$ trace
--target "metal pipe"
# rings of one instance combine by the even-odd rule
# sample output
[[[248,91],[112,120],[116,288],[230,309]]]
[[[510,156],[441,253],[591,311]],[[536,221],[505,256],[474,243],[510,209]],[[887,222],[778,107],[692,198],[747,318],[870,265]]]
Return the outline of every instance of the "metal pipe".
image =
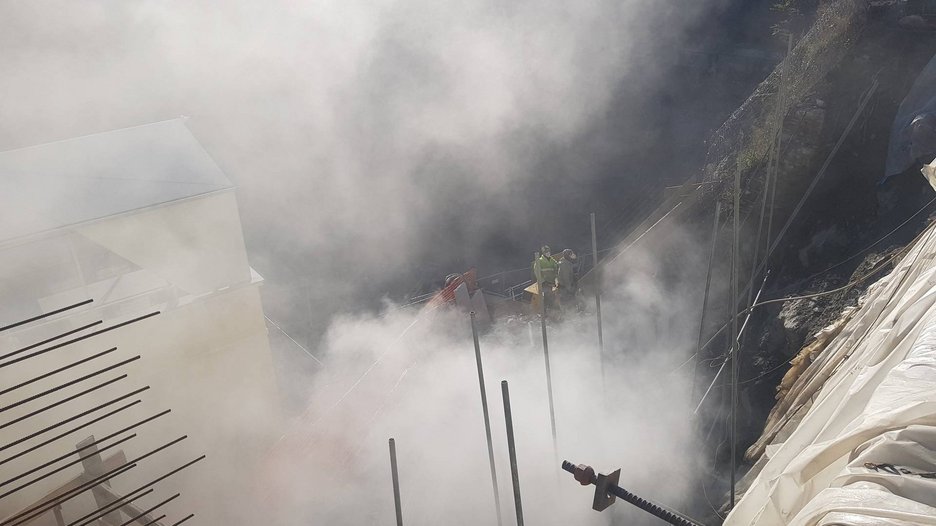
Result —
[[[502,520],[499,493],[492,439],[487,400],[478,332],[476,322],[476,313],[472,310],[470,317],[474,347],[478,376],[486,440],[487,444],[495,507],[498,526],[502,526]]]
[[[542,298],[542,306],[541,327],[542,341],[544,356],[549,410],[554,457],[558,460],[557,434],[553,398],[550,363],[549,359],[546,318],[547,320],[547,307],[546,290],[542,281],[540,281],[539,287]]]
[[[510,463],[515,507],[517,518],[517,526],[523,526],[523,518],[516,451],[511,409],[510,405],[508,384],[506,380],[502,380],[501,385],[503,402]]]
[[[596,314],[598,337],[598,345],[603,392],[606,393],[605,376],[605,363],[603,347],[603,339],[602,320],[600,291],[601,285],[601,276],[598,267],[598,256],[596,226],[596,215],[593,211],[590,215],[593,264],[593,269],[596,273],[594,286],[595,290]]]
[[[392,482],[393,489],[396,520],[397,526],[403,526],[400,492],[397,461],[395,442],[394,438],[389,438],[389,446],[391,470]]]
[[[31,396],[27,397],[6,406],[0,408],[0,412],[4,412],[29,402],[48,395],[70,386],[74,385],[81,382],[140,359],[140,354],[134,357],[117,363],[59,385]]]
[[[0,369],[13,364],[69,345],[125,326],[158,315],[161,311],[156,311],[151,313],[108,327],[87,334],[52,346],[14,359],[0,364]],[[24,351],[22,349],[0,356],[0,360],[11,357]]]
[[[717,245],[718,230],[721,204],[720,201],[716,201],[711,247],[701,310],[700,317],[694,368],[690,383],[691,383],[690,401],[695,398],[695,380],[698,372],[698,368],[702,353],[702,339],[704,336],[704,326],[706,310],[709,295],[712,276],[712,271]]]
[[[100,357],[111,353],[117,350],[117,346],[74,362],[66,365],[54,370],[29,379],[11,387],[1,390],[0,391],[0,396],[4,395],[15,390],[26,386],[54,375],[61,372],[78,366]]]
[[[121,380],[127,378],[127,374],[122,375],[114,378],[75,394],[53,403],[47,406],[38,409],[0,425],[0,430],[24,420],[36,415],[73,400]]]
[[[0,332],[2,332],[36,321],[82,306],[93,302],[93,299],[88,299],[44,314],[39,315],[23,320],[1,327],[0,328]]]
[[[0,446],[0,451],[4,450],[52,430],[100,409],[113,404],[149,389],[149,385],[145,387],[99,405],[73,416],[11,442]],[[31,447],[6,459],[0,461],[0,466],[22,455],[49,444],[68,435],[142,402],[142,400],[137,400],[115,410],[100,416],[56,436],[46,441]]]

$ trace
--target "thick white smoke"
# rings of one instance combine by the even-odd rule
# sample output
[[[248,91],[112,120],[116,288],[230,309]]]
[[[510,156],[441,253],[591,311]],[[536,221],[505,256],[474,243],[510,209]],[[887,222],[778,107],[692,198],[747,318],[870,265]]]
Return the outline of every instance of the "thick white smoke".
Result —
[[[358,312],[357,303],[441,252],[482,253],[485,241],[500,231],[548,238],[542,195],[565,207],[583,206],[596,176],[591,160],[568,153],[593,122],[605,117],[622,91],[635,107],[652,95],[687,26],[711,3],[650,0],[521,2],[400,0],[319,2],[38,0],[0,3],[0,150],[185,115],[193,132],[237,185],[252,264],[267,277],[266,312],[303,329],[329,328],[316,352],[327,365],[306,383],[311,405],[297,426],[284,446],[289,462],[257,477],[274,496],[279,524],[390,524],[392,507],[385,439],[397,437],[407,523],[492,524],[491,493],[469,326],[465,314],[442,312],[418,321],[413,311],[333,316],[337,311]],[[681,237],[687,275],[654,276],[660,265],[652,250],[624,261],[608,277],[605,325],[608,354],[606,399],[603,394],[592,319],[570,320],[550,331],[560,459],[553,456],[538,327],[533,327],[532,346],[525,326],[500,325],[482,339],[503,512],[508,525],[512,508],[499,381],[510,380],[525,512],[530,524],[604,524],[608,516],[590,512],[591,493],[555,471],[563,458],[605,470],[623,467],[622,485],[676,506],[688,490],[688,398],[682,378],[669,372],[687,357],[696,332],[698,249]],[[622,143],[601,143],[599,150],[643,148],[648,142],[639,121],[625,123]],[[644,518],[620,504],[611,512],[630,525]],[[248,515],[255,503],[222,504]],[[537,241],[511,250],[528,255]]]
[[[553,452],[544,361],[539,323],[517,320],[499,324],[481,338],[502,509],[508,525],[514,520],[500,381],[509,381],[517,441],[524,515],[530,524],[607,524],[612,517],[637,525],[655,519],[623,503],[601,516],[591,510],[592,489],[582,489],[558,466],[561,460],[591,464],[605,472],[622,467],[622,486],[675,508],[682,505],[696,482],[687,375],[692,367],[678,368],[692,351],[697,328],[698,273],[705,258],[688,235],[676,234],[653,251],[684,255],[684,264],[666,275],[652,275],[667,268],[658,257],[640,249],[619,259],[607,274],[604,323],[607,356],[603,383],[594,315],[571,316],[549,326],[549,343],[559,451]],[[328,350],[326,369],[311,378],[311,404],[277,448],[278,464],[260,485],[270,490],[267,505],[282,513],[281,524],[298,515],[311,523],[375,524],[392,522],[393,507],[386,439],[395,437],[400,463],[404,515],[407,523],[493,524],[495,518],[474,355],[467,313],[454,309],[388,310],[384,315],[343,316],[333,322],[324,343]]]

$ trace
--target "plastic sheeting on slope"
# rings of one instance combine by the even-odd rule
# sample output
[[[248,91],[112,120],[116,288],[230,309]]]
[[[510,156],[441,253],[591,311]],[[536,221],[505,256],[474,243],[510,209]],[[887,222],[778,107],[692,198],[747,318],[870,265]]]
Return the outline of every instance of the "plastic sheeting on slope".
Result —
[[[813,396],[812,406],[786,441],[770,448],[770,459],[724,524],[803,525],[936,524],[936,479],[928,478],[936,469],[936,251],[936,225],[931,225],[888,276],[873,285],[866,293],[860,310],[826,349],[797,388],[803,393],[814,392],[810,387],[822,386]],[[797,411],[806,399],[792,405],[790,412]]]

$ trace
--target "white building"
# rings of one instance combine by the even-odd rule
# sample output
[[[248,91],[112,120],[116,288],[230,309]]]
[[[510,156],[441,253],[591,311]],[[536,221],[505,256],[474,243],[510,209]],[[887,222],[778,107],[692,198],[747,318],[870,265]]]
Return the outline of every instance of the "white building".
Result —
[[[137,503],[144,508],[181,491],[183,495],[160,510],[168,516],[161,524],[170,524],[193,512],[199,524],[228,524],[236,521],[224,514],[237,512],[239,482],[236,478],[279,433],[278,396],[259,292],[260,277],[248,265],[233,186],[180,119],[0,153],[0,326],[88,299],[94,303],[0,334],[0,355],[100,320],[100,324],[76,333],[75,337],[159,310],[154,317],[6,366],[0,358],[0,390],[116,346],[117,351],[0,396],[1,407],[137,355],[141,358],[111,371],[0,413],[0,424],[125,372],[128,377],[11,426],[0,427],[0,446],[143,386],[142,403],[0,466],[2,481],[75,448],[76,443],[92,434],[98,438],[166,409],[173,412],[134,430],[138,436],[103,454],[105,460],[117,450],[130,459],[184,434],[189,437],[112,481],[111,489],[119,495],[205,452],[207,459],[157,485],[155,492]],[[83,471],[80,463],[0,500],[0,521],[37,502]],[[95,508],[90,492],[65,504],[61,511],[66,524]],[[42,440],[43,436],[0,450],[0,461]],[[57,524],[52,512],[29,524]]]

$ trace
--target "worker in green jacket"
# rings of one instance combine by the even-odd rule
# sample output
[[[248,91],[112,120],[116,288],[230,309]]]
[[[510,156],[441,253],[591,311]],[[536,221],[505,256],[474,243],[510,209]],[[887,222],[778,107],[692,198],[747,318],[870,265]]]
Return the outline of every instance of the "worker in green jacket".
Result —
[[[540,255],[533,261],[533,269],[534,279],[543,286],[554,286],[558,275],[558,263],[551,255],[550,247],[546,245],[541,248]]]

